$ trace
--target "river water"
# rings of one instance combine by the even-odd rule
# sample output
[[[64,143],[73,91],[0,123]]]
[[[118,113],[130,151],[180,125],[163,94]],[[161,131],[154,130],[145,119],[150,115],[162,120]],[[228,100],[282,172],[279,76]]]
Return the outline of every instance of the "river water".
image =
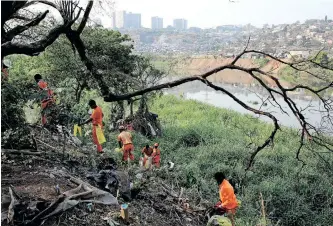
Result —
[[[187,83],[164,91],[167,94],[172,94],[178,96],[182,95],[186,99],[191,99],[196,100],[218,107],[230,109],[246,114],[250,114],[263,120],[272,123],[270,118],[263,116],[259,116],[245,109],[224,93],[215,90],[198,81]],[[268,93],[263,90],[263,88],[244,87],[215,83],[214,84],[223,87],[248,105],[256,109],[262,108],[261,110],[270,112],[278,119],[280,124],[289,127],[300,128],[299,122],[292,113],[288,106],[281,97],[275,96],[281,106],[288,114],[288,115],[282,112],[279,107],[275,106],[268,102],[266,106],[262,106],[262,102],[268,97]],[[319,100],[303,94],[294,94],[292,97],[299,109],[303,110],[303,113],[309,122],[313,125],[319,127],[323,126],[322,113],[318,112],[323,109],[323,107]]]

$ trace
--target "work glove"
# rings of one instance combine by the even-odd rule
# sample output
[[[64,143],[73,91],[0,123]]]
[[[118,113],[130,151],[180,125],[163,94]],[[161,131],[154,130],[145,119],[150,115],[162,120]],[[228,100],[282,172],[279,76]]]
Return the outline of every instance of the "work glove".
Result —
[[[215,209],[219,209],[223,208],[222,205],[222,204],[219,200],[218,204],[217,202],[213,208]]]

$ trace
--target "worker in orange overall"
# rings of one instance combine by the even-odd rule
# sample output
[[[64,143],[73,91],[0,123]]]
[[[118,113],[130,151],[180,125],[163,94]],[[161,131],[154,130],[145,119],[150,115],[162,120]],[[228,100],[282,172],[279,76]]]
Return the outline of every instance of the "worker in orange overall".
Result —
[[[126,131],[124,126],[120,126],[119,129],[120,133],[117,138],[118,142],[120,148],[122,148],[123,154],[123,161],[128,161],[129,159],[133,161],[134,159],[133,150],[134,152],[134,146],[132,140],[132,135],[128,132]]]
[[[41,100],[41,105],[42,113],[41,111],[42,117],[42,124],[44,127],[47,123],[47,115],[46,111],[51,109],[50,108],[55,104],[55,99],[54,94],[52,90],[48,88],[48,86],[47,82],[43,80],[41,75],[40,74],[36,74],[34,77],[35,80],[39,88],[39,91],[43,92],[43,96]]]
[[[8,66],[3,62],[2,61],[1,76],[1,81],[8,81]]]
[[[161,152],[159,148],[158,149],[159,145],[160,144],[156,143],[154,145],[153,152],[152,157],[153,155],[153,162],[152,160],[153,165],[157,167],[158,169],[160,166],[160,162],[161,156],[160,158]]]
[[[90,122],[92,122],[93,127],[92,130],[93,141],[97,146],[97,152],[99,153],[103,153],[103,149],[102,144],[99,143],[97,136],[97,127],[101,127],[99,128],[103,129],[103,112],[101,108],[102,107],[97,106],[96,102],[94,100],[90,100],[88,104],[93,111],[89,119],[78,125],[81,126]]]
[[[152,156],[153,150],[148,144],[142,149],[143,160],[143,164],[145,167],[146,162],[148,159],[148,158]]]
[[[234,191],[234,189],[230,183],[226,179],[225,175],[221,172],[217,172],[214,176],[219,186],[219,192],[220,200],[214,207],[214,208],[218,213],[222,215],[226,213],[231,221],[232,225],[234,226],[234,215],[238,206],[237,200]]]

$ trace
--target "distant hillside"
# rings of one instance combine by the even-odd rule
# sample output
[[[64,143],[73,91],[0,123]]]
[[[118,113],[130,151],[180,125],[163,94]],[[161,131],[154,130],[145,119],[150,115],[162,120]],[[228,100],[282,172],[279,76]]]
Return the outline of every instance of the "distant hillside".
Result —
[[[160,67],[168,72],[170,76],[183,76],[196,75],[201,74],[210,70],[217,67],[231,63],[233,59],[231,58],[222,58],[210,56],[200,56],[196,57],[189,57],[181,59],[181,58],[176,59],[166,58],[165,59],[161,58],[159,60],[155,61],[155,65]],[[244,72],[235,70],[225,70],[210,76],[210,80],[215,82],[219,82],[233,84],[239,84],[250,85],[255,83],[255,80],[248,74]],[[279,71],[285,67],[285,66],[278,62],[274,60],[262,59],[240,59],[237,63],[237,65],[247,68],[259,66],[266,72],[270,71],[274,76],[278,77]],[[270,79],[266,79],[267,83],[275,87],[275,83]],[[288,86],[288,82],[282,80],[281,82]]]

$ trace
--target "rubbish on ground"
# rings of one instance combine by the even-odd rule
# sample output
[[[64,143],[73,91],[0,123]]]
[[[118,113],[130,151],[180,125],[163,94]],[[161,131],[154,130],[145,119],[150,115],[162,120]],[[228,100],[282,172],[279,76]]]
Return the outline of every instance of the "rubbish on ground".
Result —
[[[118,205],[118,202],[116,198],[111,194],[105,191],[100,190],[96,188],[92,189],[93,188],[90,188],[84,184],[80,184],[78,187],[63,193],[63,201],[59,202],[59,203],[53,212],[42,218],[40,219],[45,219],[56,214],[63,212],[75,206],[80,203],[95,203],[107,205]]]
[[[136,173],[136,178],[140,180],[141,179],[143,178],[143,174],[142,173],[138,173],[137,175]]]
[[[126,221],[124,222],[128,222],[129,218],[128,205],[129,204],[122,204],[121,207],[121,217]]]
[[[60,188],[58,184],[56,185],[54,186],[56,187],[54,187],[57,195],[60,195]]]
[[[110,226],[116,226],[121,225],[119,223],[115,221],[111,218],[109,218],[108,217],[107,222],[109,225]]]
[[[118,189],[121,196],[125,201],[129,201],[131,198],[130,183],[128,173],[120,171],[112,170],[102,170],[98,173],[92,174],[88,174],[87,177],[89,179],[94,180],[101,189],[105,189],[110,191],[110,192],[116,196],[116,193]]]
[[[87,206],[88,211],[91,212],[93,211],[93,207],[92,203],[88,203]]]
[[[169,169],[173,169],[174,167],[174,163],[170,161],[168,163]]]
[[[102,219],[106,221],[109,226],[116,226],[121,225],[113,219],[115,215],[116,215],[118,214],[114,212],[110,212],[106,215],[108,216],[103,217]]]

